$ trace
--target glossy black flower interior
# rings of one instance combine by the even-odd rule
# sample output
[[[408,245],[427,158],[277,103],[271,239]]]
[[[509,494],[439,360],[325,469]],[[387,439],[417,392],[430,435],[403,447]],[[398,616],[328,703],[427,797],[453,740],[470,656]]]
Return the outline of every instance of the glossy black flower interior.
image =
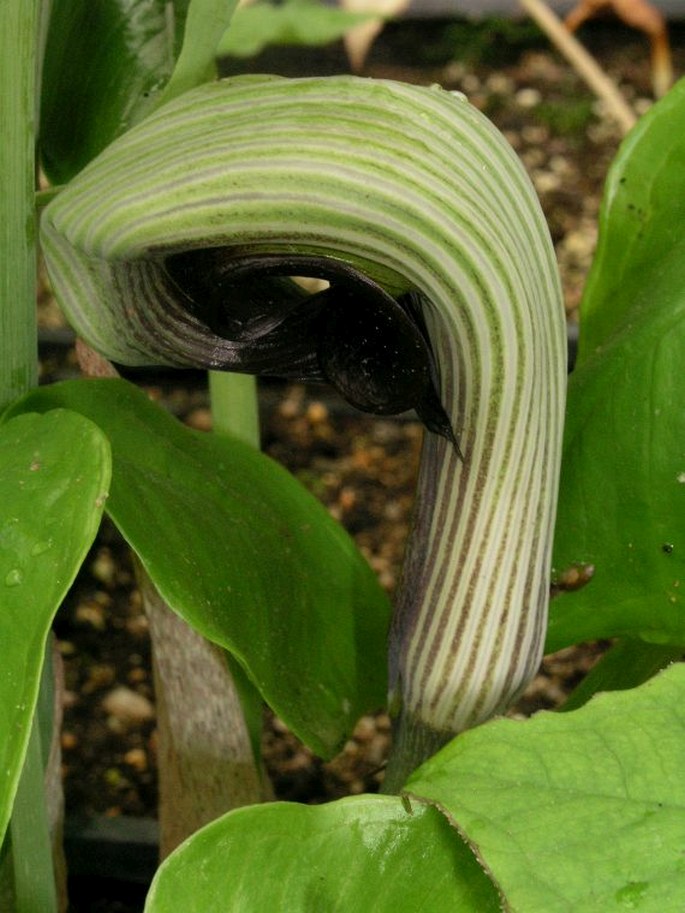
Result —
[[[380,286],[344,262],[324,257],[280,254],[244,255],[225,248],[208,248],[167,256],[165,267],[193,316],[222,338],[231,341],[235,355],[229,370],[247,373],[330,383],[352,406],[375,415],[394,415],[413,408],[426,427],[458,446],[450,421],[439,397],[437,368],[424,323],[420,293],[412,292],[395,299]],[[303,275],[328,280],[329,288],[311,295],[290,277]]]

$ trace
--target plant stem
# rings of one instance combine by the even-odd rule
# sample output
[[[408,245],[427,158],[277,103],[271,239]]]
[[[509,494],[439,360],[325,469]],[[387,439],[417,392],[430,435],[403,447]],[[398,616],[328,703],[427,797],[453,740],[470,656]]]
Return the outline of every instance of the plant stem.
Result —
[[[237,0],[191,0],[188,11],[182,48],[171,77],[160,98],[160,106],[186,91],[215,77],[216,49],[237,4]],[[257,412],[255,379],[250,377],[209,372],[209,383],[214,429],[218,433],[230,433],[259,448],[259,432]],[[244,674],[230,656],[226,655],[228,670],[220,686],[224,691],[224,703],[232,707],[237,714],[242,708],[244,720],[236,720],[233,726],[237,740],[243,723],[247,727],[255,775],[258,773],[257,754],[261,731],[261,700]],[[234,790],[229,782],[226,787],[231,794],[231,807],[245,803],[245,793],[240,782]],[[203,649],[199,639],[193,632],[187,631],[186,637],[195,644],[195,650]],[[174,729],[174,719],[169,719],[169,731]],[[159,674],[159,689],[163,690],[163,679]],[[172,833],[169,840],[170,845],[176,838]],[[238,756],[241,751],[235,750],[231,753]],[[248,772],[245,776],[249,782],[250,776]]]
[[[162,858],[199,826],[229,808],[260,801],[265,796],[258,758],[261,730],[261,698],[241,670],[228,654],[223,654],[194,631],[174,620],[150,585],[144,598],[150,622],[155,659],[155,677],[160,714],[160,803]],[[158,106],[162,106],[179,95],[216,77],[216,50],[238,0],[191,0],[188,10],[182,47],[172,75],[159,100]],[[259,446],[259,436],[254,378],[211,374],[209,380],[215,431],[234,434],[254,446]],[[187,671],[194,656],[204,657],[205,671],[212,669],[213,700],[204,700],[204,716],[197,712],[198,704],[189,708],[193,717],[190,728],[184,725],[183,695],[174,694],[174,679]],[[218,777],[222,788],[212,789],[211,783],[195,782],[192,774],[193,740],[192,727],[194,723],[215,734],[208,754],[223,757],[224,771]],[[208,686],[210,679],[206,674],[188,686],[191,698]],[[192,759],[189,767],[183,764],[184,753]],[[180,782],[184,785],[183,794],[175,798]],[[144,576],[140,576],[141,589],[146,590]],[[165,746],[170,749],[164,757]]]
[[[389,757],[382,788],[384,794],[398,794],[409,776],[422,762],[434,754],[450,740],[454,737],[454,733],[447,731],[437,731],[417,719],[402,714],[394,721],[392,750]]]
[[[57,899],[51,861],[52,851],[46,807],[44,800],[43,754],[37,719],[34,717],[27,753],[14,804],[10,828],[14,875],[16,913],[52,913],[57,910]]]
[[[0,137],[0,410],[37,383],[36,258],[36,228],[34,202],[35,178],[35,126],[37,115],[37,45],[42,3],[38,0],[4,0],[0,5],[0,110],[2,114]],[[57,910],[50,835],[45,801],[44,768],[37,717],[34,717],[27,753],[15,800],[10,828],[16,910],[20,913],[50,913]]]
[[[260,436],[256,377],[226,372],[209,372],[209,388],[214,433],[231,434],[259,450]],[[259,767],[262,723],[262,699],[239,665],[231,656],[227,655],[228,665],[244,715],[256,762]]]
[[[35,195],[35,201],[36,209],[40,212],[63,190],[65,185],[56,185],[43,190],[37,191]]]
[[[157,709],[159,782],[160,855],[162,859],[199,828],[232,809],[262,801],[265,795],[240,700],[241,694],[227,665],[227,654],[190,627],[166,605],[137,561],[137,576],[153,642],[153,663]]]
[[[256,448],[260,447],[260,440],[256,386],[256,380],[253,376],[221,372],[209,372],[209,387],[214,431],[218,433],[230,433]]]
[[[35,55],[39,4],[38,0],[5,0],[0,5],[0,109],[2,113],[0,151],[0,410],[37,382],[36,309],[35,303],[36,273],[34,194],[35,167],[34,156],[36,105],[35,85],[36,73]]]

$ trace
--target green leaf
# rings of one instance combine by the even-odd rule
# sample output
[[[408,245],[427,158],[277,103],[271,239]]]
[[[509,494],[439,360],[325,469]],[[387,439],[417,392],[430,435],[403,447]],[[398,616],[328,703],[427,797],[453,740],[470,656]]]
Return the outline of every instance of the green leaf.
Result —
[[[598,692],[606,691],[627,690],[643,683],[673,662],[681,659],[684,652],[682,648],[669,645],[652,644],[639,640],[618,640],[592,668],[558,710],[565,712],[579,708]]]
[[[160,99],[160,105],[164,104],[184,92],[213,79],[216,75],[217,46],[231,19],[238,0],[181,0],[176,6],[187,8],[183,12],[185,27],[183,41],[173,73]]]
[[[26,749],[37,695],[47,635],[54,615],[97,533],[110,479],[110,448],[101,431],[84,417],[61,409],[42,416],[33,414],[18,416],[0,427],[0,641],[2,652],[0,683],[0,769],[2,773],[0,799],[0,837],[5,831]]]
[[[685,242],[681,229],[685,215],[685,80],[645,116],[623,145],[608,178],[600,225],[600,242],[583,303],[580,361],[570,383],[554,560],[558,572],[575,563],[594,565],[594,577],[583,589],[561,595],[552,602],[547,648],[552,651],[573,642],[605,636],[641,637],[651,642],[685,645],[685,374]]]
[[[600,238],[582,303],[582,334],[578,364],[591,357],[596,348],[611,340],[621,322],[636,306],[635,291],[646,287],[644,269],[652,270],[659,262],[670,260],[671,252],[683,244],[681,227],[685,214],[683,160],[685,156],[685,78],[640,120],[624,141],[608,175],[600,217]]]
[[[600,695],[579,710],[566,714],[543,712],[525,722],[499,720],[460,735],[410,777],[406,791],[436,802],[459,827],[501,890],[510,909],[520,913],[605,913],[635,909],[643,913],[660,913],[680,909],[685,888],[685,697],[685,666],[679,663],[636,690]]]
[[[289,0],[277,5],[263,0],[238,9],[233,18],[219,45],[219,54],[245,58],[258,54],[268,45],[324,45],[339,39],[351,28],[372,18],[369,14],[351,12],[326,5],[315,0]]]
[[[184,843],[159,869],[144,908],[147,913],[211,913],[229,910],[236,913],[276,910],[291,913],[370,911],[377,913],[494,913],[500,909],[495,890],[462,840],[435,808],[415,803],[408,810],[397,797],[364,796],[345,799],[319,807],[277,803],[240,809],[207,826]]]
[[[386,703],[386,640],[389,611],[387,598],[348,535],[298,482],[276,463],[234,437],[202,434],[184,427],[133,386],[118,380],[68,382],[30,393],[17,407],[38,412],[65,404],[95,421],[110,438],[113,452],[113,480],[107,510],[141,560],[164,600],[199,632],[233,653],[271,706],[303,740],[321,755],[330,756],[341,746],[360,715]]]
[[[170,77],[183,32],[183,23],[174,15],[177,5],[183,15],[188,2],[170,4],[165,0],[54,0],[44,59],[41,101],[41,125],[39,146],[43,167],[53,183],[66,183],[114,139],[154,107],[157,93]]]

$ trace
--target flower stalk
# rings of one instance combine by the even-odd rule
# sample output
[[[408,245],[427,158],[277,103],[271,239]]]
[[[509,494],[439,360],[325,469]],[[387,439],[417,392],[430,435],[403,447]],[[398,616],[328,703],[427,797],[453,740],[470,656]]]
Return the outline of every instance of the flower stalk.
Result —
[[[338,280],[346,272],[361,276],[396,303],[417,295],[421,311],[412,320],[426,338],[435,400],[446,415],[450,433],[426,433],[417,492],[417,509],[390,638],[390,705],[397,717],[398,747],[391,765],[393,785],[450,736],[497,713],[521,692],[538,667],[545,628],[551,542],[559,466],[566,372],[565,324],[557,269],[547,228],[532,187],[515,155],[490,123],[462,98],[441,90],[347,77],[291,80],[253,77],[210,84],[178,98],[113,144],[46,209],[41,232],[54,289],[74,325],[93,347],[124,364],[160,363],[257,373],[267,350],[270,373],[292,374],[293,343],[278,343],[285,326],[300,320],[299,373],[308,377],[320,354],[307,307],[292,293],[288,314],[246,321],[230,282],[220,303],[229,323],[208,319],[175,267],[194,252],[205,259],[287,258],[322,259]],[[367,324],[357,331],[363,339],[374,332],[372,305]],[[261,308],[279,277],[270,272]]]
[[[35,195],[36,87],[39,65],[39,36],[44,7],[38,0],[8,0],[0,6],[0,95],[1,129],[0,154],[0,411],[37,383],[38,372],[36,334],[36,240]],[[41,739],[52,734],[52,706],[41,706],[33,719],[23,768],[14,801],[9,831],[10,839],[0,862],[0,907],[8,903],[19,913],[40,909],[48,913],[59,909],[54,867],[50,816],[47,802],[44,758]],[[52,664],[46,661],[42,674],[42,686],[46,694],[52,691]]]

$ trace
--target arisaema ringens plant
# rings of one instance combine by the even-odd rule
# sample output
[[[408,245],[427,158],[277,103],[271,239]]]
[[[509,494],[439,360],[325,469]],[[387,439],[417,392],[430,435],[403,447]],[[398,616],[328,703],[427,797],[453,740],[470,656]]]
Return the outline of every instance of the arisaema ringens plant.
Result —
[[[558,278],[544,219],[523,168],[499,134],[463,97],[435,89],[351,78],[295,79],[256,77],[205,81],[220,3],[189,4],[185,40],[173,69],[173,40],[160,52],[161,24],[150,5],[143,35],[159,52],[155,66],[110,65],[114,102],[101,108],[99,128],[86,115],[97,107],[86,84],[74,116],[74,145],[68,146],[54,100],[72,39],[78,49],[91,9],[57,2],[48,34],[41,153],[49,175],[63,183],[42,213],[40,242],[55,295],[73,327],[91,348],[119,365],[166,365],[327,380],[354,406],[383,415],[414,408],[426,427],[415,519],[400,596],[390,625],[385,596],[346,536],[284,472],[234,437],[203,437],[181,428],[123,380],[77,381],[32,392],[6,415],[8,427],[66,416],[102,430],[112,454],[112,481],[92,501],[118,524],[159,595],[192,626],[232,655],[248,681],[313,749],[327,757],[340,748],[359,715],[389,700],[398,730],[387,788],[398,789],[409,772],[454,734],[508,706],[538,666],[543,636],[563,412],[566,357]],[[11,561],[18,596],[42,552],[17,533]],[[40,656],[34,649],[18,725],[25,728],[35,703]],[[329,279],[330,289],[309,297],[290,278],[297,274]],[[112,46],[133,22],[120,9],[111,26]],[[9,747],[15,780],[25,744],[19,737]],[[42,637],[56,604],[37,610]]]
[[[138,555],[143,589],[229,655],[248,711],[256,692],[322,757],[336,753],[360,715],[388,701],[396,725],[386,781],[388,793],[398,792],[411,772],[447,742],[466,752],[481,737],[450,739],[505,709],[535,673],[544,640],[564,406],[566,351],[559,282],[548,232],[531,185],[516,157],[491,124],[462,97],[442,90],[347,77],[286,79],[264,76],[213,80],[213,53],[231,12],[224,3],[196,0],[188,5],[138,4],[139,20],[115,2],[109,48],[128,47],[130,60],[112,51],[111,104],[98,105],[103,83],[83,83],[70,154],[54,104],[44,102],[39,150],[56,185],[41,218],[40,239],[54,292],[73,327],[92,349],[118,365],[167,365],[210,369],[220,416],[234,434],[200,435],[182,427],[122,379],[75,381],[30,392],[8,408],[3,425],[6,477],[15,479],[11,526],[3,527],[4,624],[12,641],[5,692],[3,827],[11,810],[25,756],[49,623],[105,509]],[[431,910],[495,910],[499,895],[470,850],[438,811],[389,796],[357,798],[320,811],[271,805],[238,811],[198,834],[165,870],[149,900],[149,910],[209,909],[193,874],[185,897],[175,876],[218,860],[217,881],[225,873],[222,846],[244,874],[258,857],[261,882],[285,909],[331,909],[344,893],[345,909],[414,909],[429,896]],[[345,534],[289,475],[240,438],[245,429],[229,380],[240,372],[329,381],[353,406],[382,415],[414,408],[425,426],[416,511],[400,590],[392,615],[378,583]],[[93,7],[64,0],[54,6],[44,70],[57,83],[79,73],[68,35],[82,36]],[[337,878],[340,827],[351,835],[343,859],[372,877],[350,883]],[[281,880],[280,857],[295,840],[303,850],[301,871]],[[331,287],[311,296],[292,280],[297,274],[327,279]],[[62,495],[79,504],[78,535],[63,522]],[[15,632],[30,593],[30,636]],[[259,909],[261,901],[248,894],[230,909]],[[190,759],[201,772],[209,739]],[[467,835],[480,850],[479,821],[472,821]],[[42,512],[45,529],[35,529],[36,504],[53,508]],[[418,774],[416,793],[437,799]],[[26,193],[16,213],[33,212]],[[59,583],[51,590],[40,589],[47,575]]]

